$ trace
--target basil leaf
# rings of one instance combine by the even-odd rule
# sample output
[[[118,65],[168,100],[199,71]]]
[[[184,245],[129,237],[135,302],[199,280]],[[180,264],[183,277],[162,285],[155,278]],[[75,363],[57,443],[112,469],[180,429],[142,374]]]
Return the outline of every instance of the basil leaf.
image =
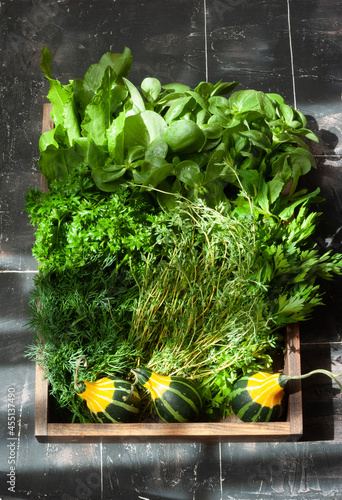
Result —
[[[169,84],[163,85],[162,88],[168,92],[183,93],[189,91],[191,91],[191,87],[188,86],[183,84],[177,83],[171,83]]]
[[[225,95],[231,92],[235,88],[240,84],[236,81],[232,82],[221,82],[221,81],[216,84],[215,85],[211,93],[211,96],[224,95]]]

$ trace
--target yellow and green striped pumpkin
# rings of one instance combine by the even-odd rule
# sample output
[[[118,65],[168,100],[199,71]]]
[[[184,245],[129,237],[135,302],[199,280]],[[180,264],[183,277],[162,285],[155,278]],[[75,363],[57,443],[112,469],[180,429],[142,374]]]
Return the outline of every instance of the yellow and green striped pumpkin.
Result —
[[[289,380],[298,380],[306,378],[316,374],[323,374],[328,376],[338,384],[342,394],[342,385],[337,378],[342,375],[341,373],[336,375],[329,371],[322,369],[317,369],[302,375],[288,375],[280,373],[254,372],[241,377],[234,385],[230,404],[233,411],[242,421],[249,422],[266,422],[278,420],[282,416],[286,403],[287,398],[284,389]]]
[[[132,391],[132,384],[126,380],[120,378],[104,377],[93,382],[83,381],[77,383],[77,394],[86,401],[88,408],[100,423],[126,423],[134,421],[139,413],[140,397],[138,393],[134,388]]]
[[[152,398],[155,410],[160,419],[168,423],[182,423],[195,420],[199,415],[202,405],[202,399],[199,390],[194,382],[184,377],[178,376],[167,376],[161,375],[147,368],[138,368],[132,371],[135,375],[138,383],[148,390]]]
[[[278,420],[283,413],[286,399],[284,388],[289,378],[279,373],[253,372],[242,377],[234,384],[231,401],[230,403],[233,411],[242,421],[249,422],[265,422]]]

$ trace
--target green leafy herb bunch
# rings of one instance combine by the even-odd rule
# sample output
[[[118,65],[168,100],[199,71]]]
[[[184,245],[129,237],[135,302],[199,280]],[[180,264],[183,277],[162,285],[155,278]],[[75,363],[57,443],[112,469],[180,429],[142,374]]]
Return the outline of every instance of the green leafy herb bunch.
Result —
[[[29,324],[36,334],[27,354],[41,364],[50,382],[50,391],[59,407],[67,410],[70,419],[84,421],[91,418],[73,390],[73,377],[77,357],[88,358],[87,378],[94,381],[101,373],[129,378],[131,369],[137,366],[147,366],[164,374],[181,374],[197,380],[202,388],[207,416],[228,414],[232,386],[238,376],[252,368],[271,369],[273,355],[281,350],[283,329],[288,323],[307,320],[322,301],[319,279],[330,279],[341,273],[342,256],[321,252],[314,241],[319,214],[312,208],[322,201],[318,188],[311,192],[301,187],[301,179],[316,165],[307,143],[319,140],[306,126],[306,118],[301,112],[288,105],[280,95],[253,90],[235,90],[239,82],[201,82],[193,89],[181,83],[163,83],[151,75],[136,86],[128,78],[132,62],[132,52],[126,47],[122,53],[105,52],[99,62],[90,66],[83,78],[63,84],[51,76],[51,52],[44,46],[41,67],[50,85],[48,96],[54,128],[41,134],[39,166],[48,183],[48,192],[30,189],[25,199],[31,222],[36,228],[33,252],[39,267],[29,306]]]

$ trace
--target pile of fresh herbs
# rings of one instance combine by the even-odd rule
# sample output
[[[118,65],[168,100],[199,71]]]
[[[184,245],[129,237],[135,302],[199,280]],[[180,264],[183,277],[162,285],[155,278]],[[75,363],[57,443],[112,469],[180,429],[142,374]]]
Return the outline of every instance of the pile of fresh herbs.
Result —
[[[286,104],[281,96],[253,90],[234,91],[237,82],[200,83],[195,89],[177,83],[164,85],[153,77],[144,79],[139,89],[127,79],[132,63],[131,51],[126,47],[122,54],[109,52],[88,69],[84,77],[64,85],[51,77],[51,53],[43,48],[41,67],[50,84],[49,97],[55,128],[41,135],[39,167],[48,182],[49,192],[31,189],[26,197],[26,208],[37,231],[33,254],[40,265],[29,304],[30,325],[37,334],[27,354],[42,366],[50,382],[50,391],[59,406],[67,409],[74,421],[88,421],[92,419],[72,388],[76,361],[81,355],[88,359],[87,372],[79,374],[89,381],[104,373],[129,378],[131,368],[144,365],[166,375],[177,374],[195,379],[201,385],[208,419],[214,411],[224,417],[229,411],[229,398],[232,385],[238,376],[252,369],[272,369],[272,355],[283,349],[282,330],[288,323],[307,320],[316,306],[322,303],[318,278],[328,279],[341,272],[342,256],[318,252],[314,238],[319,213],[312,210],[312,203],[320,203],[319,188],[312,192],[299,188],[299,180],[316,164],[306,142],[318,139],[307,127],[304,115]]]

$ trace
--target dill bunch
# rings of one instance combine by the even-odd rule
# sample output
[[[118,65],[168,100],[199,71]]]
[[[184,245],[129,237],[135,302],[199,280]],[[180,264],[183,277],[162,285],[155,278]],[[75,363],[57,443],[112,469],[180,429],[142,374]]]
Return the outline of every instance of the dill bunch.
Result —
[[[34,342],[27,349],[27,356],[38,363],[43,369],[49,381],[51,395],[56,399],[58,407],[67,409],[79,421],[89,421],[89,413],[75,393],[73,383],[76,362],[79,357],[86,357],[88,361],[86,373],[79,372],[87,380],[94,381],[101,373],[114,376],[127,377],[133,364],[137,353],[127,340],[128,327],[137,293],[137,287],[134,281],[122,271],[118,272],[114,264],[110,266],[93,262],[81,268],[70,269],[67,273],[63,271],[43,271],[35,277],[34,287],[30,295],[29,310],[29,325],[35,332]]]

